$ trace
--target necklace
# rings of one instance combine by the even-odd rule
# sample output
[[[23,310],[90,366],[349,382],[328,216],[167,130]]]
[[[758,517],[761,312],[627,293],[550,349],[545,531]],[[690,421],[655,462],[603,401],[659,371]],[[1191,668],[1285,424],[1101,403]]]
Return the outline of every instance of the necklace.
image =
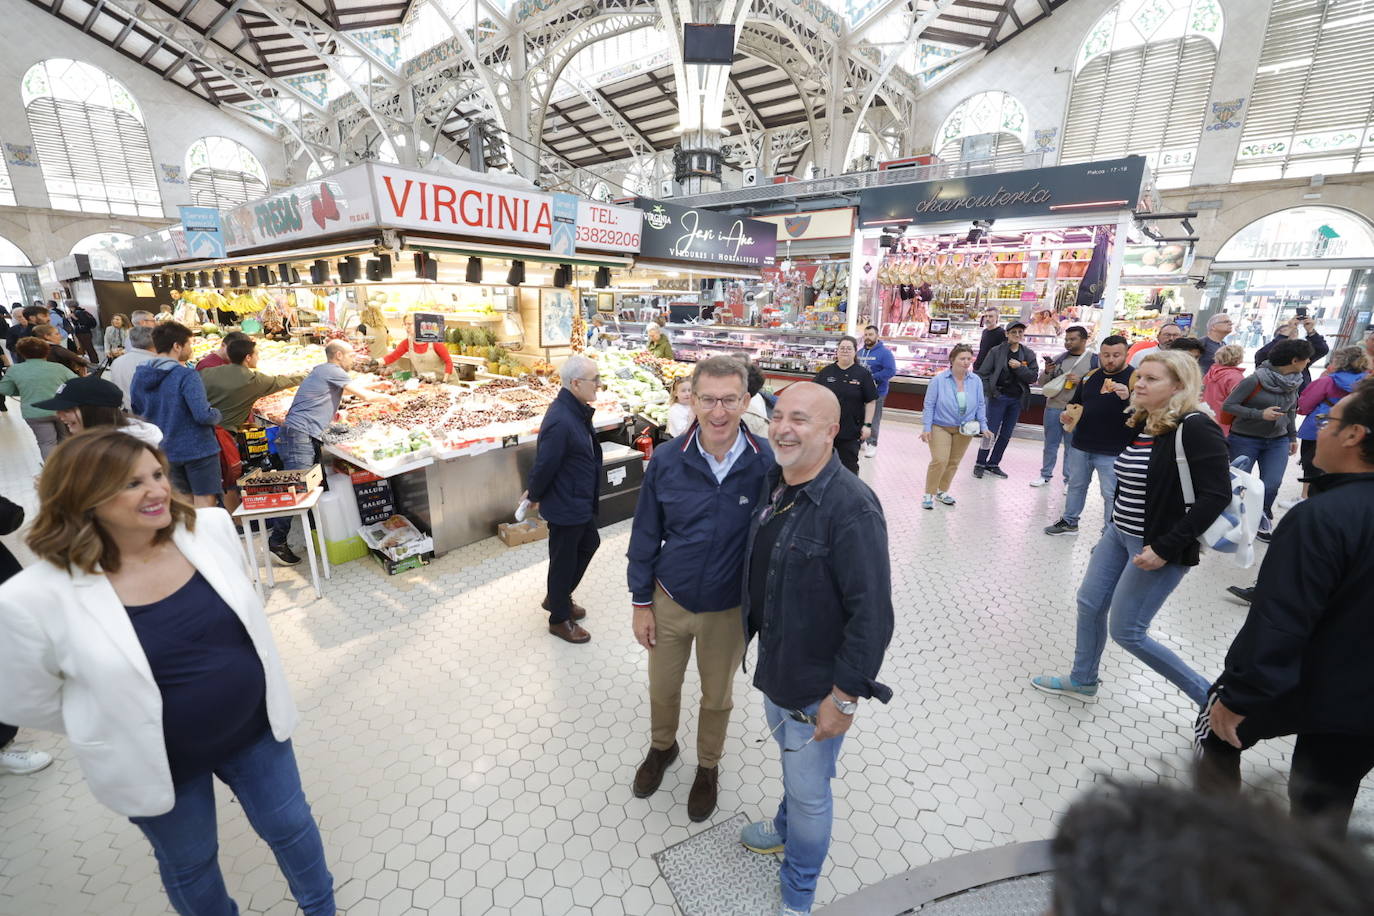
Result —
[[[760,523],[765,524],[782,516],[795,506],[801,494],[801,489],[798,489],[786,506],[778,507],[778,503],[786,489],[786,484],[778,488],[761,516]]]

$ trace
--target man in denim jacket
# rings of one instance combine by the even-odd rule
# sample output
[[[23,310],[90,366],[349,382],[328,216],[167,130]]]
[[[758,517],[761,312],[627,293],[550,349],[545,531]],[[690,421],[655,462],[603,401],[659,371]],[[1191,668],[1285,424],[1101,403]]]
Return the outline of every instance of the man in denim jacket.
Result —
[[[781,393],[769,429],[777,467],[768,476],[765,506],[754,518],[746,551],[742,620],[747,636],[760,635],[754,685],[764,693],[767,722],[782,751],[784,797],[774,818],[748,825],[741,833],[742,844],[756,853],[786,852],[781,868],[782,916],[811,913],[817,878],[828,851],[833,816],[832,779],[843,736],[852,723],[860,697],[888,702],[893,692],[876,680],[893,628],[887,531],[881,505],[873,492],[856,475],[844,473],[831,444],[839,426],[839,403],[831,392],[815,383],[795,383]]]

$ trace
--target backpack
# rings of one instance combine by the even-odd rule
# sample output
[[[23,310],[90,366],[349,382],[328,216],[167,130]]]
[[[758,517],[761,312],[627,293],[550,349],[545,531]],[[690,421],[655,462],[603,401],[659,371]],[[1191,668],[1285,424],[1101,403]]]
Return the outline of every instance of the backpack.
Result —
[[[1265,486],[1247,458],[1239,457],[1230,465],[1231,501],[1218,517],[1198,539],[1202,546],[1218,552],[1230,554],[1238,567],[1248,568],[1254,564],[1254,546],[1263,512]],[[1195,493],[1183,441],[1183,427],[1188,417],[1198,414],[1189,414],[1180,421],[1175,432],[1175,455],[1185,506],[1189,508],[1195,503]]]

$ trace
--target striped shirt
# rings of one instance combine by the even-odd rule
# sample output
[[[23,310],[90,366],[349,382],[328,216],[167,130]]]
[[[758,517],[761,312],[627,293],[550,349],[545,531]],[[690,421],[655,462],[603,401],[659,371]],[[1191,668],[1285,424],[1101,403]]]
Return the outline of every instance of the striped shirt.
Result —
[[[1140,537],[1144,537],[1144,518],[1146,495],[1146,479],[1154,438],[1140,432],[1119,456],[1114,467],[1118,483],[1113,510],[1113,520],[1118,529],[1125,533]]]

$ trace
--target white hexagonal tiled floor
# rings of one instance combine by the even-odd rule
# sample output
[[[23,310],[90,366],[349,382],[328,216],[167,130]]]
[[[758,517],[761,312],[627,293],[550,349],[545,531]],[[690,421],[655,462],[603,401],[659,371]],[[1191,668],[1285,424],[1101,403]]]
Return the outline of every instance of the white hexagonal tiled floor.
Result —
[[[653,798],[634,800],[629,785],[648,742],[645,660],[630,631],[624,557],[630,524],[610,525],[578,597],[589,610],[590,645],[573,647],[547,636],[539,609],[547,557],[543,542],[508,550],[495,538],[452,553],[423,569],[388,578],[368,559],[340,566],[318,601],[300,571],[283,572],[267,607],[303,716],[294,741],[309,798],[321,825],[342,909],[349,914],[671,914],[676,906],[651,856],[741,811],[751,819],[771,813],[781,788],[776,748],[754,744],[766,731],[758,695],[741,675],[714,818],[694,826],[684,811],[694,765],[694,709],[684,715],[685,754]],[[820,904],[928,862],[966,851],[1052,836],[1057,815],[1101,774],[1134,779],[1171,779],[1186,761],[1192,712],[1183,696],[1115,645],[1107,650],[1099,699],[1088,706],[1027,688],[1028,675],[1066,670],[1074,635],[1073,595],[1092,543],[1091,536],[1048,538],[1039,529],[1057,518],[1064,488],[1026,486],[1039,464],[1040,442],[1015,440],[1004,463],[1011,480],[972,479],[970,455],[954,486],[958,507],[918,508],[927,453],[912,425],[889,419],[879,455],[863,468],[888,510],[897,626],[882,677],[896,692],[891,705],[864,704],[840,760],[833,847],[817,893]],[[25,730],[18,741],[54,753],[56,764],[36,776],[0,778],[0,912],[44,916],[168,913],[152,857],[139,831],[92,800],[62,739]],[[1200,671],[1213,675],[1246,610],[1223,592],[1253,576],[1213,556],[1185,579],[1156,620],[1155,633]],[[227,792],[221,791],[221,857],[229,888],[245,912],[278,915],[297,911],[267,847],[254,835]],[[0,418],[0,493],[32,507],[37,454],[13,403]],[[1277,740],[1246,756],[1252,779],[1286,769],[1290,744]],[[1357,815],[1366,825],[1374,800],[1365,792]],[[1084,519],[1101,517],[1095,486]],[[691,667],[686,696],[698,696]]]

